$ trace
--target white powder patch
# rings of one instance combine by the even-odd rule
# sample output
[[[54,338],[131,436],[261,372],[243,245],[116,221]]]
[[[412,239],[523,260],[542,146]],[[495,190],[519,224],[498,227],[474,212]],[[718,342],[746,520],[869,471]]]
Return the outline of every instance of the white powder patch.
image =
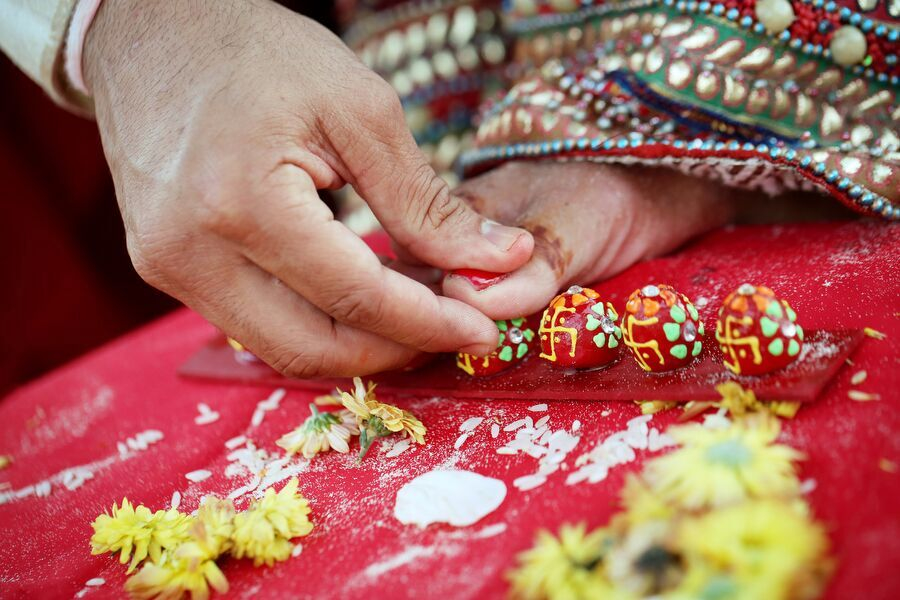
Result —
[[[502,481],[480,475],[474,472],[458,470],[434,470],[419,476],[403,486],[397,493],[394,514],[398,521],[405,524],[415,524],[423,528],[433,523],[446,523],[458,527],[472,525],[498,508],[506,496],[506,486]]]
[[[373,578],[380,577],[386,573],[413,562],[418,559],[433,556],[438,552],[437,548],[430,546],[413,545],[408,547],[402,552],[380,562],[374,563],[368,566],[363,572],[366,577]]]

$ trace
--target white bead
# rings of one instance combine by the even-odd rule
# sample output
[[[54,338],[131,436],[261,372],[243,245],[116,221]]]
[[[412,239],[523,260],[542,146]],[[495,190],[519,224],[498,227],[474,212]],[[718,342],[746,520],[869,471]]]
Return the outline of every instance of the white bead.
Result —
[[[551,7],[561,12],[571,12],[577,9],[579,4],[578,0],[550,0]]]
[[[538,9],[536,0],[515,0],[513,5],[516,12],[525,16],[531,16],[536,14]]]
[[[860,63],[865,57],[867,49],[867,42],[864,35],[858,28],[848,25],[840,28],[834,33],[830,45],[830,51],[835,62],[844,66],[849,66]]]
[[[789,27],[795,21],[795,14],[789,0],[758,0],[755,9],[757,20],[765,26],[768,32],[773,33],[780,33]]]

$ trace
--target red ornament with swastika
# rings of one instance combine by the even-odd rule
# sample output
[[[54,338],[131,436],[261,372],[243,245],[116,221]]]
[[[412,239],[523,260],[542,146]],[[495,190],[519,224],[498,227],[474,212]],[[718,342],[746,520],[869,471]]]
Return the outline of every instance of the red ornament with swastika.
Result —
[[[804,331],[797,321],[796,313],[785,300],[778,298],[769,287],[744,284],[726,298],[719,312],[716,329],[716,338],[725,357],[724,366],[737,375],[760,375],[781,369],[789,365],[799,357],[803,345]]]
[[[572,286],[566,292],[555,297],[542,315],[539,333],[542,351],[541,357],[560,367],[591,368],[606,365],[614,361],[620,353],[621,330],[616,323],[618,316],[611,303],[602,301],[595,289]]]

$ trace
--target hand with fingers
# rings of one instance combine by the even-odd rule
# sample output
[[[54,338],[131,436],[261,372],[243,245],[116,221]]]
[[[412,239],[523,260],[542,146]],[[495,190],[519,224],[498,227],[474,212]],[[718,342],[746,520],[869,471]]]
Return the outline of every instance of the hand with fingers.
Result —
[[[641,260],[670,252],[694,236],[729,222],[744,203],[760,205],[759,195],[728,188],[713,181],[684,175],[670,169],[581,163],[561,163],[511,162],[462,184],[455,192],[481,213],[502,223],[527,229],[533,233],[535,248],[532,257],[524,266],[490,282],[482,275],[475,279],[465,274],[449,274],[443,281],[443,293],[478,308],[491,318],[504,319],[530,315],[543,310],[555,294],[573,284],[589,285],[614,275]]]
[[[267,0],[150,2],[119,0],[103,4],[86,40],[84,66],[126,230],[128,248],[136,268],[146,281],[183,301],[277,369],[292,376],[360,375],[405,365],[420,352],[463,350],[484,355],[495,349],[498,333],[493,321],[466,303],[434,294],[425,285],[382,265],[368,247],[333,217],[316,192],[351,184],[365,200],[406,257],[443,269],[475,268],[508,273],[527,263],[534,245],[530,233],[486,220],[447,189],[416,148],[395,93],[324,28]]]

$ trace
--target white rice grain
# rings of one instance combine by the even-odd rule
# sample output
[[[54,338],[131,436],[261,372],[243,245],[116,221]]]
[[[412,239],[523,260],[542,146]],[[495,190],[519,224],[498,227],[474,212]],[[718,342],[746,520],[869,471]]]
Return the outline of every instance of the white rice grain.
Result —
[[[201,482],[207,479],[212,475],[211,471],[203,469],[199,469],[185,474],[185,478],[191,481],[196,483]]]

